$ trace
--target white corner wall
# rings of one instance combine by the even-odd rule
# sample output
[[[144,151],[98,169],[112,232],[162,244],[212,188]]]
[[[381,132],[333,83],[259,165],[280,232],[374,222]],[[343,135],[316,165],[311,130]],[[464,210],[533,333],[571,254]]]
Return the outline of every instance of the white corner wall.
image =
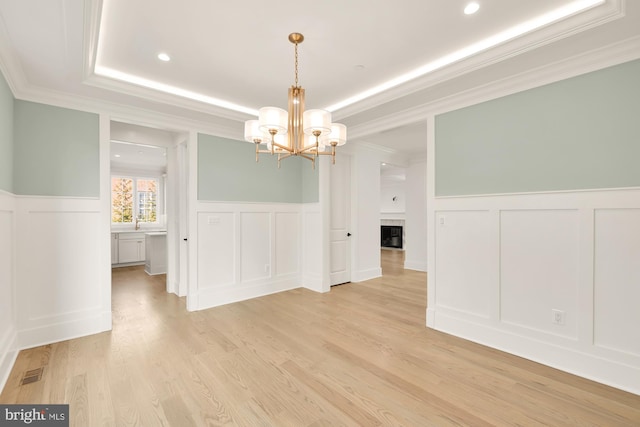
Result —
[[[640,394],[640,313],[638,306],[640,292],[640,189],[443,198],[434,198],[429,217],[436,236],[431,240],[436,257],[430,266],[428,325],[437,329],[625,390]],[[561,312],[560,323],[554,321],[554,309]]]
[[[419,271],[427,272],[427,206],[427,162],[425,160],[412,163],[406,168],[406,188],[405,245],[405,257],[404,268]]]
[[[15,243],[16,239],[15,218],[15,198],[12,194],[0,191],[0,327],[0,390],[2,390],[12,368],[18,352],[15,291]]]
[[[407,193],[408,189],[408,184],[405,180],[400,182],[386,183],[382,183],[380,189],[380,213],[384,214],[397,213],[405,214],[408,197]]]
[[[327,259],[324,255],[323,250],[324,246],[323,241],[324,231],[321,208],[321,203],[310,203],[308,204],[303,204],[301,209],[302,219],[302,285],[306,288],[318,292],[325,292],[329,291],[328,282],[324,280],[324,268],[323,260]]]
[[[352,282],[364,281],[382,276],[382,270],[380,264],[380,159],[373,154],[364,151],[351,156],[352,160],[351,170],[352,192],[353,197],[351,213],[352,221],[355,225],[354,230],[355,258],[352,262]]]

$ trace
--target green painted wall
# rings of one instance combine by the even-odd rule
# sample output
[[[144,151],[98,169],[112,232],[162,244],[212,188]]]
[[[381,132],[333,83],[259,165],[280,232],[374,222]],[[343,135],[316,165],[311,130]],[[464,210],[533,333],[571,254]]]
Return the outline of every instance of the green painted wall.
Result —
[[[302,168],[311,166],[308,161],[298,158],[289,158],[281,162],[281,169],[277,168],[277,157],[266,154],[261,154],[259,163],[255,163],[255,148],[253,144],[202,134],[198,134],[198,199],[212,201],[274,202],[297,203],[303,203],[303,175]],[[304,188],[312,187],[311,179],[307,179]]]
[[[80,197],[99,197],[99,118],[97,114],[84,112],[24,101],[16,100],[14,104],[14,173],[13,177],[14,193],[22,195],[61,196]]]
[[[437,116],[435,122],[436,152],[436,196],[466,195],[628,187],[640,186],[640,59],[623,64],[447,113]]]
[[[11,193],[14,191],[13,180],[13,160],[14,134],[13,130],[14,112],[14,100],[13,95],[1,72],[0,74],[0,189]]]
[[[308,159],[303,161],[301,166],[302,180],[302,203],[317,203],[319,200],[319,165],[320,161],[331,161],[328,157],[322,160],[324,156],[316,160],[316,165],[314,170],[311,163]]]

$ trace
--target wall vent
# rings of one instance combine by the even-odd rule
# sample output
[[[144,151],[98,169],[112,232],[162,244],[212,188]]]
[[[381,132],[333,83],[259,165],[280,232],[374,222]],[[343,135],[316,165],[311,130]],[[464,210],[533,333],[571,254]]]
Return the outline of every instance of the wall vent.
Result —
[[[39,381],[42,377],[44,366],[39,368],[27,371],[25,373],[21,382],[21,385],[24,385],[32,383]]]

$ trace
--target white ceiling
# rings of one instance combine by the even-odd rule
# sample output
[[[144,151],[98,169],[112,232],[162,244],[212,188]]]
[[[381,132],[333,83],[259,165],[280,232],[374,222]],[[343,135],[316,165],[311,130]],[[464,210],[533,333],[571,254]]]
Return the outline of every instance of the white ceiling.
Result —
[[[111,141],[110,151],[111,153],[111,167],[114,172],[123,172],[138,173],[142,171],[152,172],[162,174],[166,173],[167,159],[167,153],[166,148],[162,147],[125,142],[115,141]]]
[[[306,90],[306,108],[325,108],[454,54],[458,55],[455,63],[434,68],[431,72],[340,108],[333,107],[334,120],[361,127],[400,102],[403,108],[458,92],[469,84],[478,85],[606,45],[640,35],[640,8],[639,1],[605,0],[477,0],[481,7],[476,14],[467,16],[462,12],[468,0],[324,0],[233,1],[191,0],[0,0],[0,66],[16,97],[28,99],[43,97],[62,99],[70,98],[112,106],[125,106],[212,124],[241,140],[243,121],[252,117],[251,111],[266,105],[286,106],[287,88],[293,84],[293,45],[286,39],[289,32],[302,32],[306,38],[299,48],[300,83]],[[425,149],[420,137],[421,125],[366,136],[366,142],[412,153]],[[543,22],[552,12],[590,4],[586,10],[577,12],[489,48],[481,48],[479,44],[538,19]],[[96,74],[96,65],[99,72],[138,80],[133,84]],[[210,104],[212,99],[235,104],[231,109]],[[173,59],[167,63],[157,59],[158,52],[167,52]],[[476,52],[467,58],[459,53],[470,46]],[[198,101],[165,92],[180,90]],[[160,83],[166,91],[149,88]]]

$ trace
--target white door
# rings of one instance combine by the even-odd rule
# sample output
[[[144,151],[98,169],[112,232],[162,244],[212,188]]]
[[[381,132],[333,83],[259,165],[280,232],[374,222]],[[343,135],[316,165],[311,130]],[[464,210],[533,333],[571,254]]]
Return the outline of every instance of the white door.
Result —
[[[330,282],[331,286],[348,282],[351,280],[351,262],[350,225],[351,221],[350,212],[351,181],[350,170],[350,157],[342,155],[336,157],[336,164],[330,166],[330,271]]]
[[[178,235],[179,243],[179,260],[177,264],[179,283],[178,295],[183,296],[187,295],[188,274],[188,246],[187,242],[188,230],[188,194],[189,188],[188,175],[188,166],[189,162],[187,146],[187,142],[182,142],[177,146],[178,170],[178,211],[177,209],[179,231]]]

